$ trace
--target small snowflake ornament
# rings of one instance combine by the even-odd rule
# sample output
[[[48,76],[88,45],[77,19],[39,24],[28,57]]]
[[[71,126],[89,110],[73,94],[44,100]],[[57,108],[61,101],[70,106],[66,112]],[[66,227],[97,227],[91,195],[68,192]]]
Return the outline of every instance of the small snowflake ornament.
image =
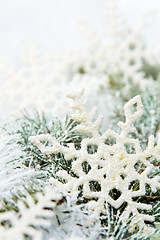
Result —
[[[26,203],[25,203],[21,201],[18,202],[18,206],[19,210],[18,213],[12,212],[11,211],[2,213],[0,215],[0,232],[1,238],[5,239],[6,240],[23,240],[25,236],[29,236],[31,239],[38,240],[42,239],[42,235],[41,231],[36,231],[41,227],[46,228],[50,226],[51,225],[50,220],[50,219],[55,214],[50,210],[55,208],[57,203],[62,197],[60,193],[48,186],[44,188],[44,194],[40,193],[37,193],[36,196],[37,204],[35,201],[31,196],[27,196],[25,200]]]
[[[135,215],[134,220],[140,228],[144,228],[146,234],[151,229],[145,225],[144,221],[154,221],[154,217],[141,212],[153,209],[151,205],[138,202],[133,198],[145,195],[146,191],[145,186],[149,185],[153,193],[160,187],[160,176],[156,176],[152,178],[149,177],[149,174],[152,170],[154,166],[148,160],[151,156],[160,161],[160,137],[156,147],[154,136],[150,136],[148,140],[148,145],[146,149],[142,150],[139,140],[129,137],[129,134],[135,132],[134,123],[137,120],[143,115],[143,108],[140,95],[135,97],[125,104],[124,109],[126,119],[125,123],[119,121],[118,125],[122,132],[119,134],[114,131],[109,129],[101,135],[99,129],[103,118],[100,116],[95,120],[96,109],[89,113],[87,111],[87,102],[83,97],[83,90],[78,93],[73,93],[67,95],[75,101],[72,108],[78,111],[71,116],[75,120],[81,122],[77,127],[78,131],[88,134],[89,137],[82,140],[81,144],[81,148],[77,150],[72,142],[67,146],[63,146],[54,138],[49,134],[30,137],[31,142],[35,144],[44,154],[52,154],[63,153],[66,160],[72,160],[72,171],[76,176],[72,176],[64,170],[57,171],[57,175],[61,178],[66,180],[64,184],[55,179],[52,179],[52,183],[59,187],[63,191],[70,195],[73,199],[77,200],[79,193],[82,192],[84,198],[89,200],[87,204],[89,209],[94,211],[98,216],[102,213],[106,216],[106,204],[109,204],[117,209],[121,207],[123,203],[126,203],[126,207],[123,214],[123,222],[126,222],[129,217]],[[45,146],[44,141],[50,142],[50,146]],[[133,189],[133,183],[136,183],[138,187]],[[87,166],[87,170],[84,170],[84,166]],[[139,169],[141,165],[143,168]]]
[[[67,76],[68,69],[70,69],[70,78],[78,73],[83,73],[83,75],[98,76],[98,78],[103,75],[107,77],[105,82],[105,86],[110,86],[110,75],[118,77],[120,82],[126,85],[131,81],[136,84],[138,84],[140,88],[144,89],[145,86],[150,86],[153,84],[152,79],[146,76],[144,69],[144,61],[150,66],[159,66],[159,47],[148,46],[150,45],[145,46],[142,40],[142,33],[145,27],[154,21],[155,11],[151,11],[145,14],[138,24],[134,29],[130,29],[126,24],[125,16],[121,10],[118,0],[109,0],[107,5],[105,17],[105,21],[106,25],[101,32],[91,29],[85,21],[79,21],[79,25],[82,32],[86,37],[88,41],[88,46],[84,54],[79,51],[79,53],[72,52],[62,59],[60,61],[64,67],[64,71]],[[101,87],[99,83],[99,90]],[[88,84],[88,81],[85,83]]]
[[[124,15],[120,13],[117,0],[110,0],[108,5],[107,16],[107,26],[104,26],[102,32],[92,31],[83,25],[81,26],[88,36],[89,46],[84,51],[78,50],[66,52],[62,56],[56,55],[52,58],[45,55],[43,57],[34,45],[32,41],[28,43],[27,49],[22,56],[22,61],[19,68],[12,67],[3,60],[0,59],[1,87],[0,98],[2,103],[9,112],[11,111],[15,112],[19,108],[35,107],[39,110],[52,111],[56,115],[61,113],[62,117],[69,111],[64,101],[63,94],[67,88],[77,88],[77,82],[80,87],[85,87],[90,96],[98,96],[97,102],[101,105],[100,98],[102,94],[101,90],[108,91],[108,87],[114,88],[119,83],[127,87],[129,82],[137,83],[142,88],[153,85],[152,78],[146,76],[144,68],[144,61],[151,67],[159,66],[159,47],[154,48],[149,46],[145,46],[141,40],[141,33],[148,18],[144,18],[142,23],[138,22],[138,27],[130,31],[125,27],[125,22],[121,21]],[[116,84],[112,81],[115,76],[118,81]],[[103,102],[109,102],[107,93],[107,101],[105,95]]]

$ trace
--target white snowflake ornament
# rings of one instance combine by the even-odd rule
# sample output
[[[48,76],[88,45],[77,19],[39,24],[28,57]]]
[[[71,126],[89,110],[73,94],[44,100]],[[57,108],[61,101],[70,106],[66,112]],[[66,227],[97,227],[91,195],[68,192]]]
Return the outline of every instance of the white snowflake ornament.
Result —
[[[50,210],[55,208],[57,203],[62,197],[62,195],[51,187],[47,186],[44,190],[44,194],[40,193],[36,194],[37,203],[35,203],[35,198],[34,200],[31,196],[27,196],[26,201],[25,199],[26,205],[24,202],[20,201],[18,202],[18,206],[19,210],[17,214],[13,211],[5,212],[0,214],[0,235],[3,239],[8,240],[23,240],[25,235],[31,237],[31,239],[38,240],[42,239],[42,232],[37,230],[40,227],[44,227],[42,228],[48,227],[51,225],[50,218],[55,214]],[[2,223],[8,223],[6,222],[10,223],[7,225]]]
[[[68,193],[76,200],[81,187],[84,199],[89,199],[87,204],[89,209],[94,211],[98,216],[101,213],[106,214],[106,205],[108,203],[117,209],[121,207],[123,203],[126,203],[126,207],[123,216],[123,222],[126,222],[131,215],[135,215],[134,221],[138,221],[138,227],[144,227],[146,233],[149,229],[143,221],[154,221],[154,217],[145,213],[140,213],[139,210],[151,210],[153,206],[132,200],[136,197],[145,195],[146,192],[145,185],[148,184],[154,193],[160,186],[160,176],[156,176],[152,178],[149,177],[149,174],[152,170],[154,166],[149,162],[148,158],[153,157],[160,161],[160,138],[157,146],[155,146],[154,136],[150,136],[148,140],[148,145],[146,149],[142,150],[139,140],[129,137],[129,134],[134,132],[136,130],[133,126],[134,122],[142,116],[143,112],[143,108],[140,96],[135,97],[125,104],[124,108],[126,119],[125,123],[119,122],[118,124],[121,129],[121,133],[119,134],[112,130],[108,129],[105,133],[101,134],[99,130],[102,121],[102,117],[100,116],[95,120],[96,109],[89,113],[87,111],[87,102],[83,97],[83,90],[78,93],[68,94],[68,96],[74,100],[73,109],[77,110],[77,113],[73,114],[71,118],[82,123],[77,126],[77,130],[81,132],[87,133],[89,137],[82,140],[80,150],[76,149],[73,143],[68,144],[68,146],[63,146],[59,143],[49,134],[30,137],[31,142],[35,144],[44,154],[63,153],[66,160],[72,160],[72,170],[76,177],[72,176],[64,170],[57,171],[57,175],[66,181],[65,185],[57,180],[52,179],[52,183],[59,187],[63,191]],[[48,141],[51,146],[45,146],[43,141]],[[135,189],[131,188],[136,181],[138,187]],[[139,170],[141,164],[144,169]],[[86,170],[84,170],[84,166],[87,166]]]

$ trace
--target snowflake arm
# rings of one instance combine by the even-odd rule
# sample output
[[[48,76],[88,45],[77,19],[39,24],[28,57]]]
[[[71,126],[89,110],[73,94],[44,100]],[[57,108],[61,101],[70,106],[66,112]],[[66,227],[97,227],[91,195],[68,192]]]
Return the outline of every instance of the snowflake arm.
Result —
[[[100,115],[94,123],[93,120],[98,109],[94,108],[91,113],[88,113],[87,110],[87,100],[83,98],[84,90],[83,88],[82,90],[76,93],[77,94],[71,93],[67,94],[67,97],[72,98],[74,101],[74,105],[73,103],[72,108],[79,111],[79,113],[75,114],[72,115],[72,118],[76,121],[78,121],[83,123],[85,124],[77,126],[77,129],[78,131],[92,134],[93,137],[100,136],[98,131],[101,125],[103,119],[102,115],[101,117]]]
[[[137,120],[143,115],[143,107],[141,101],[141,99],[139,95],[137,95],[128,102],[125,104],[124,109],[125,114],[126,118],[126,122],[125,123],[119,122],[118,125],[122,130],[121,135],[123,136],[127,136],[127,134],[135,131],[136,129],[132,127],[132,124]],[[134,105],[138,106],[137,107],[136,111],[133,114],[132,111],[132,106]]]

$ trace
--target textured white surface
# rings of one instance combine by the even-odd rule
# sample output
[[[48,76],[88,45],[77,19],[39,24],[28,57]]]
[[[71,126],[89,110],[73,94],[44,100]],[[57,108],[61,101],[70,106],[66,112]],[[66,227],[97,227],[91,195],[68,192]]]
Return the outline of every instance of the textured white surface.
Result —
[[[34,240],[40,240],[42,235],[40,231],[38,231],[33,227],[31,226],[38,226],[49,227],[50,225],[50,217],[53,217],[54,212],[46,209],[52,208],[54,209],[56,205],[56,202],[60,200],[63,196],[61,194],[50,187],[46,187],[44,191],[44,194],[40,193],[36,194],[37,203],[35,203],[35,199],[34,199],[30,196],[27,197],[25,201],[28,205],[28,207],[27,208],[25,203],[21,201],[18,202],[19,212],[15,214],[15,211],[11,212],[11,211],[3,213],[0,214],[0,221],[8,221],[10,222],[12,227],[8,228],[1,225],[0,228],[0,234],[3,239],[8,240],[23,240],[24,238],[24,234],[28,234],[28,235],[33,237]]]
[[[105,215],[106,213],[105,203],[107,202],[117,209],[125,202],[128,202],[123,215],[123,221],[126,222],[132,212],[135,216],[134,221],[137,220],[140,227],[144,227],[145,234],[148,234],[149,229],[144,223],[144,221],[154,221],[154,217],[143,213],[139,213],[138,209],[147,210],[151,210],[153,206],[133,201],[133,198],[139,196],[145,195],[145,184],[148,184],[154,193],[160,187],[160,177],[149,178],[148,176],[154,167],[148,160],[148,158],[153,157],[159,161],[160,161],[160,142],[159,140],[158,145],[154,146],[155,142],[154,136],[149,136],[147,149],[143,151],[138,140],[139,139],[129,138],[128,135],[136,130],[133,126],[134,122],[138,120],[143,114],[143,108],[140,96],[135,97],[125,104],[124,108],[126,119],[125,123],[119,122],[118,124],[121,129],[121,133],[119,134],[109,129],[102,135],[99,133],[99,129],[102,119],[101,115],[95,120],[94,120],[96,109],[89,113],[87,111],[87,101],[83,97],[83,91],[68,94],[74,101],[72,108],[77,110],[77,113],[72,115],[72,118],[82,123],[76,127],[78,131],[91,134],[91,138],[86,138],[81,141],[81,150],[76,150],[75,146],[71,143],[66,147],[61,145],[49,134],[30,137],[31,142],[35,144],[43,153],[48,154],[60,152],[64,154],[66,160],[75,159],[72,163],[72,171],[79,177],[77,178],[73,177],[64,170],[57,171],[57,175],[61,178],[67,180],[67,184],[61,184],[58,180],[52,179],[52,183],[59,187],[62,191],[70,193],[72,198],[76,200],[79,192],[79,186],[83,185],[83,196],[86,198],[98,198],[97,202],[93,200],[87,203],[88,207],[99,215],[102,211]],[[93,180],[100,185],[100,191],[95,191],[90,188],[90,185]],[[115,200],[110,195],[110,191],[114,189],[120,191],[120,196]],[[87,151],[88,147],[93,145],[97,145],[97,150],[93,155]],[[130,189],[130,184],[134,181],[138,181],[139,185],[137,190]],[[83,164],[85,161],[90,167],[89,173],[85,173],[83,169]],[[109,137],[117,141],[113,145],[104,143]],[[144,165],[142,172],[139,172],[136,166],[140,164]],[[134,148],[134,152],[127,152],[126,145]],[[41,142],[48,141],[51,146],[47,147]],[[134,112],[132,107],[136,105]]]
[[[30,182],[31,179],[35,179],[37,174],[36,173],[36,172],[24,166],[21,161],[23,160],[21,158],[23,154],[24,159],[27,158],[27,157],[20,147],[17,143],[18,139],[19,141],[19,136],[17,135],[12,135],[14,136],[8,135],[3,135],[2,131],[1,130],[0,143],[0,196],[1,198],[5,197],[9,197],[12,193],[10,191],[14,192],[14,190],[18,188],[19,190],[23,188],[23,186],[26,182]]]

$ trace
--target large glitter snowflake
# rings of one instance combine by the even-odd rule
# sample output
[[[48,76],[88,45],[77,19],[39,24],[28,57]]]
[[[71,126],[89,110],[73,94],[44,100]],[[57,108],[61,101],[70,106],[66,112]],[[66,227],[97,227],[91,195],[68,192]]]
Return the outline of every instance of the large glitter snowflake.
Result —
[[[151,210],[152,206],[147,204],[140,203],[133,200],[134,197],[143,196],[146,192],[145,187],[147,183],[153,191],[151,192],[156,192],[157,188],[160,188],[160,177],[158,176],[151,178],[148,176],[153,168],[152,164],[147,160],[151,157],[153,157],[160,161],[160,140],[156,146],[154,136],[150,136],[148,140],[148,147],[143,151],[138,140],[127,136],[137,130],[133,127],[133,123],[143,115],[143,108],[140,96],[135,97],[125,104],[124,108],[126,119],[125,123],[119,122],[118,124],[121,129],[121,133],[119,134],[114,131],[109,129],[105,133],[100,134],[99,130],[102,120],[101,116],[94,120],[96,109],[89,113],[87,111],[87,102],[83,97],[83,91],[75,94],[69,94],[68,97],[72,98],[74,101],[72,108],[77,110],[78,112],[72,115],[72,118],[82,123],[76,127],[78,131],[86,133],[90,135],[90,138],[83,139],[81,143],[81,149],[77,150],[71,142],[67,147],[60,145],[50,134],[29,137],[30,139],[44,154],[63,153],[67,161],[73,159],[72,166],[72,170],[78,177],[73,177],[64,170],[58,171],[57,175],[67,181],[63,184],[57,180],[52,181],[65,192],[69,193],[76,199],[80,191],[80,186],[83,187],[83,197],[92,200],[87,203],[89,208],[93,210],[98,214],[102,213],[106,215],[106,203],[110,204],[117,209],[125,202],[127,203],[123,216],[123,221],[125,222],[131,214],[136,215],[135,219],[139,221],[138,226],[147,228],[143,221],[154,221],[154,217],[145,213],[140,213],[139,210]],[[133,190],[131,186],[135,180],[138,184],[138,188]],[[110,193],[114,191],[118,192],[118,196],[115,200]],[[52,146],[45,146],[43,141],[48,141]],[[84,164],[88,164],[88,171],[84,171]],[[93,184],[100,187],[92,189]],[[144,167],[139,171],[140,165]],[[94,148],[93,152],[88,150]],[[127,149],[133,149],[130,151]],[[107,143],[112,142],[112,144]]]

